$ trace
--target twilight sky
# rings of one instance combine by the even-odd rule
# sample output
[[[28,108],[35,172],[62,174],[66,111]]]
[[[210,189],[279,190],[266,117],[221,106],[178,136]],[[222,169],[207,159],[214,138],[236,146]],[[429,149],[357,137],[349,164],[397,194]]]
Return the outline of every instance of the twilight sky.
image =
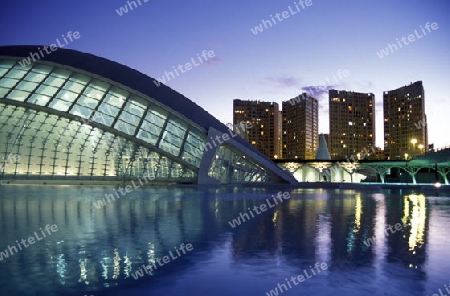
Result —
[[[78,31],[82,37],[64,47],[100,56],[128,66],[155,78],[163,76],[165,71],[173,71],[173,66],[183,65],[194,59],[198,63],[197,54],[212,50],[216,56],[203,63],[169,80],[165,84],[196,102],[224,123],[232,122],[232,102],[235,98],[281,102],[297,96],[305,88],[326,83],[327,88],[374,93],[376,98],[376,145],[383,148],[382,92],[398,88],[420,79],[424,83],[430,143],[438,147],[450,145],[450,133],[447,128],[450,97],[448,88],[450,80],[450,2],[446,0],[433,1],[413,0],[404,1],[394,0],[365,1],[357,0],[310,0],[310,6],[299,4],[299,0],[262,1],[251,0],[205,1],[196,0],[184,1],[167,0],[163,1],[135,0],[138,7],[120,15],[115,11],[128,4],[126,0],[93,1],[19,0],[3,4],[0,13],[0,45],[50,45],[69,31]],[[328,134],[328,96],[326,91],[315,96],[320,100],[319,132]],[[251,30],[260,25],[263,19],[270,22],[272,14],[276,24],[255,35]],[[389,44],[396,44],[398,49],[381,58],[377,54]],[[438,28],[429,32],[424,28],[427,22],[437,22]],[[333,79],[339,69],[348,71],[350,76]],[[399,40],[412,34],[416,35],[415,29],[418,35],[413,42]],[[284,11],[286,19],[279,21],[275,15]],[[402,46],[398,46],[397,37]]]

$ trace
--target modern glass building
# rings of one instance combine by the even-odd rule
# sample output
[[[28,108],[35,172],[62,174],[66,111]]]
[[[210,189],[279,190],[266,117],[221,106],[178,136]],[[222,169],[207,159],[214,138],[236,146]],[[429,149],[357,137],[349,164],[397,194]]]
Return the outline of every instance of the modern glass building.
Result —
[[[164,85],[157,86],[152,78],[120,64],[102,58],[72,50],[59,49],[33,61],[32,54],[40,52],[38,46],[9,46],[0,48],[0,155],[3,159],[0,172],[2,182],[29,180],[68,182],[84,180],[103,181],[119,181],[136,180],[146,177],[155,182],[196,183],[230,183],[251,182],[292,183],[296,182],[291,174],[281,169],[240,137],[235,135],[223,124],[195,103]]]

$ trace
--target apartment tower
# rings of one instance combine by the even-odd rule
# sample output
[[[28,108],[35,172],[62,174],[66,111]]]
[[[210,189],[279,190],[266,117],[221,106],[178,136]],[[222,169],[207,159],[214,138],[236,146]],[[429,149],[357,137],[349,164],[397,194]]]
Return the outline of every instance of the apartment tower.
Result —
[[[406,86],[401,87],[395,90],[387,91],[383,92],[384,124],[384,131],[385,135],[384,142],[385,155],[390,159],[394,160],[403,159],[408,159],[424,152],[428,149],[428,135],[426,122],[425,105],[425,96],[422,81],[418,81]]]
[[[272,159],[281,158],[281,115],[278,103],[235,99],[233,102],[233,124],[237,124],[242,121],[247,122],[251,122],[254,126],[250,129],[246,130],[246,140],[263,154]]]
[[[343,159],[350,158],[353,154],[356,160],[358,153],[364,154],[365,151],[370,151],[371,146],[375,147],[375,96],[371,93],[359,93],[350,91],[334,90],[329,90],[329,121],[330,127],[329,142],[330,152],[332,159]]]
[[[282,102],[282,155],[284,159],[292,159],[313,160],[317,151],[319,143],[318,130],[318,100],[304,93],[298,97],[302,98],[298,101],[293,99],[288,101]]]

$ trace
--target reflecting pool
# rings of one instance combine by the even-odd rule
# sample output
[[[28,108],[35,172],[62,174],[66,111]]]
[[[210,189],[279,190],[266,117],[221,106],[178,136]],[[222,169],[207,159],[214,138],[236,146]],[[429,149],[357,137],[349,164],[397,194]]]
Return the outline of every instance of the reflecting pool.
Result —
[[[258,188],[182,186],[134,188],[121,197],[118,188],[108,186],[0,186],[0,295],[166,295],[251,295],[332,295],[439,295],[439,289],[445,294],[450,284],[450,193],[400,190],[369,191],[353,190],[298,189],[283,186]],[[52,231],[52,225],[57,226],[57,231]]]

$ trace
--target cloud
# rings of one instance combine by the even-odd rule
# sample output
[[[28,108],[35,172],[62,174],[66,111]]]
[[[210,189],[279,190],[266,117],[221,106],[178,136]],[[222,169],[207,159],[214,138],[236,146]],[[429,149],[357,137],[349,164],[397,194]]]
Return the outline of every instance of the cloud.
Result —
[[[277,77],[267,77],[266,80],[267,81],[277,84],[277,86],[288,87],[299,87],[300,83],[301,83],[300,79],[294,77],[286,76],[279,76]]]
[[[336,85],[328,85],[322,84],[320,85],[314,85],[306,86],[302,87],[302,91],[304,91],[310,94],[313,97],[317,97],[315,98],[321,97],[325,95],[328,95],[328,91],[336,88]]]

